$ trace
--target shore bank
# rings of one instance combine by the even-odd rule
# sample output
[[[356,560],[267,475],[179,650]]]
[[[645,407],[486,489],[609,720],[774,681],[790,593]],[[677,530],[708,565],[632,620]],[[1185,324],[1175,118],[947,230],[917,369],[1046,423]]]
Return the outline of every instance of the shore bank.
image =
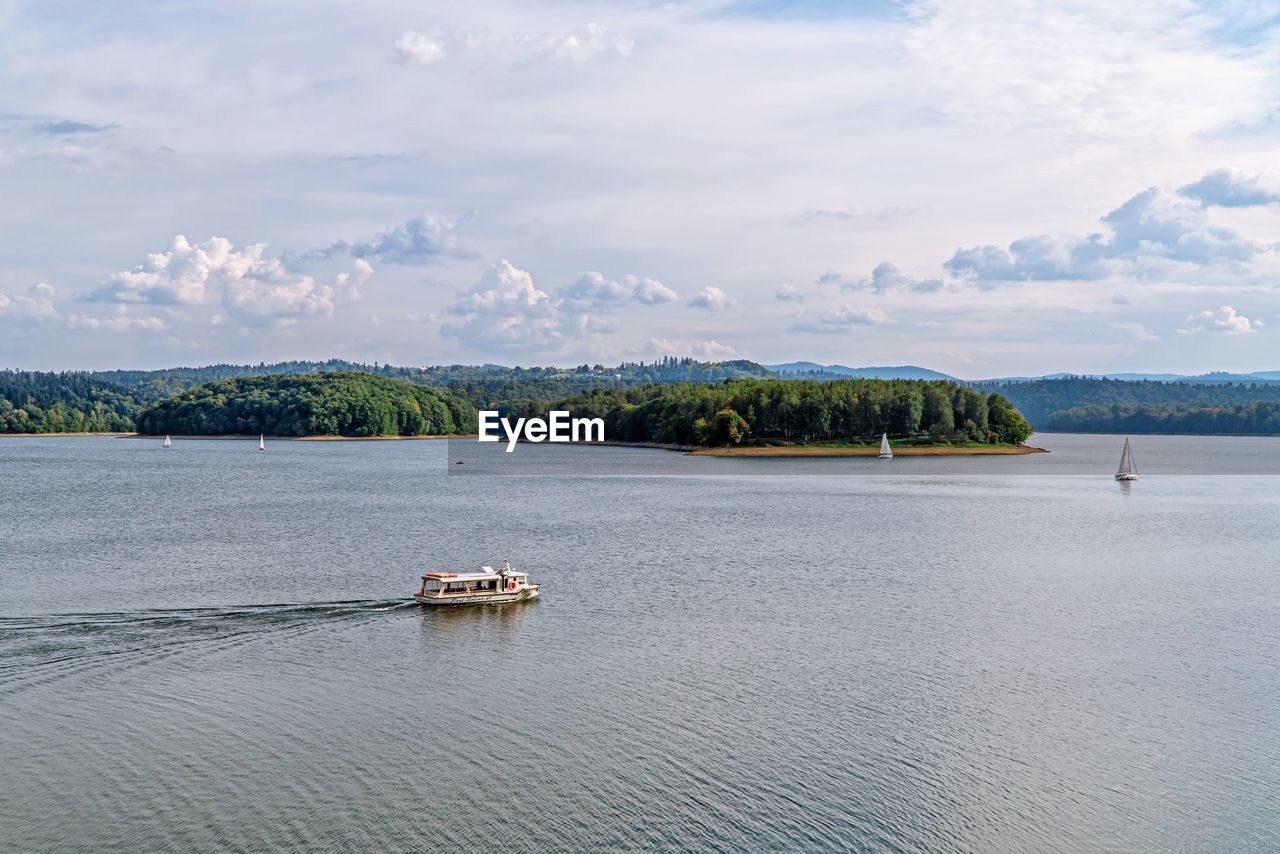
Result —
[[[276,441],[390,441],[411,440],[476,439],[479,434],[428,434],[413,436],[350,436],[328,435],[290,436],[274,436],[269,434],[264,437]],[[180,434],[170,434],[173,441],[208,440],[257,440],[260,434],[189,435]],[[151,439],[163,439],[163,435],[121,434],[97,434],[100,435],[112,435],[124,438]],[[54,434],[30,434],[34,435],[56,435]]]
[[[95,436],[99,437],[106,436],[124,438],[134,437],[138,434],[115,431],[107,431],[91,432],[78,431],[74,432],[53,432],[31,433],[0,433],[0,438],[17,437],[33,438],[48,437],[62,437]]]
[[[690,455],[732,457],[876,457],[879,453],[879,446],[848,446],[792,445],[788,446],[749,446],[706,448],[699,448],[689,451]],[[893,448],[893,456],[964,456],[1019,455],[1050,453],[1047,449],[1023,445],[996,445],[988,446],[976,445],[972,446],[905,446]]]

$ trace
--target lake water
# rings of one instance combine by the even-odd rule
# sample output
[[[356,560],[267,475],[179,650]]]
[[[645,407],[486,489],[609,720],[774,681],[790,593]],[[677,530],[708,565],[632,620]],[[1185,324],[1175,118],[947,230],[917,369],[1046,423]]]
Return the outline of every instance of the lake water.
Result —
[[[1127,487],[1111,480],[1122,437],[1039,435],[1032,440],[1054,454],[993,460],[724,460],[626,448],[523,447],[501,459],[435,442],[287,442],[179,441],[167,452],[151,441],[101,437],[0,439],[0,851],[602,850],[707,851],[1280,850],[1280,479],[1266,473],[1280,456],[1280,439],[1134,437],[1143,480]],[[492,564],[507,556],[545,585],[540,602],[439,613],[407,602],[423,570]]]

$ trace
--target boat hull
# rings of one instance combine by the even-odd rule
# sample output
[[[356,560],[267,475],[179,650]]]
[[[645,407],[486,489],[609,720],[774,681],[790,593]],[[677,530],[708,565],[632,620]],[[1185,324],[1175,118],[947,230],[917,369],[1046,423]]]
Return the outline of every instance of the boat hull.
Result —
[[[489,604],[503,604],[531,600],[538,597],[539,591],[535,586],[514,591],[500,591],[492,593],[478,593],[456,594],[441,596],[432,596],[415,594],[414,598],[419,604],[435,607],[447,607]]]
[[[1138,479],[1138,475],[1134,474],[1115,474],[1115,480],[1120,481],[1135,481]]]

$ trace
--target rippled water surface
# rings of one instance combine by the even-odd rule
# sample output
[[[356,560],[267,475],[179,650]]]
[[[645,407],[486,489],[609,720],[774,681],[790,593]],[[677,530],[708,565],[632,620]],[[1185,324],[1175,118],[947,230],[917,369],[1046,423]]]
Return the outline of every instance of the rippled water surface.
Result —
[[[521,449],[514,456],[579,454],[558,476],[455,477],[441,442],[270,443],[178,441],[170,452],[151,441],[104,438],[0,438],[0,851],[785,850],[1280,850],[1280,478],[1252,474],[1280,456],[1280,439],[1135,438],[1145,477],[1128,489],[1111,481],[1120,438],[1038,435],[1034,441],[1056,452],[965,470],[955,461],[820,461],[809,471],[627,448]],[[431,613],[406,599],[424,569],[470,567],[507,557],[545,584],[541,602]],[[1225,476],[1162,474],[1189,460],[1221,460]]]

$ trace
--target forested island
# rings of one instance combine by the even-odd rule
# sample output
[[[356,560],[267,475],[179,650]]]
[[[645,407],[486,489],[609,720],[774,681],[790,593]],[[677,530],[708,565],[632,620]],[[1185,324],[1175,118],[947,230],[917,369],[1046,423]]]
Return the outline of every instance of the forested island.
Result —
[[[721,446],[854,445],[877,441],[883,432],[898,440],[919,445],[1020,445],[1031,434],[1031,426],[1004,397],[944,381],[847,379],[822,382],[814,380],[742,379],[713,384],[680,383],[623,389],[601,389],[568,398],[554,405],[579,416],[604,418],[606,436],[616,441],[711,447]],[[541,414],[534,406],[522,414]]]
[[[147,408],[137,419],[137,431],[142,434],[205,435],[343,436],[353,437],[449,435],[476,431],[476,408],[452,394],[410,382],[351,371],[335,371],[312,374],[254,376],[216,381],[189,390]]]

